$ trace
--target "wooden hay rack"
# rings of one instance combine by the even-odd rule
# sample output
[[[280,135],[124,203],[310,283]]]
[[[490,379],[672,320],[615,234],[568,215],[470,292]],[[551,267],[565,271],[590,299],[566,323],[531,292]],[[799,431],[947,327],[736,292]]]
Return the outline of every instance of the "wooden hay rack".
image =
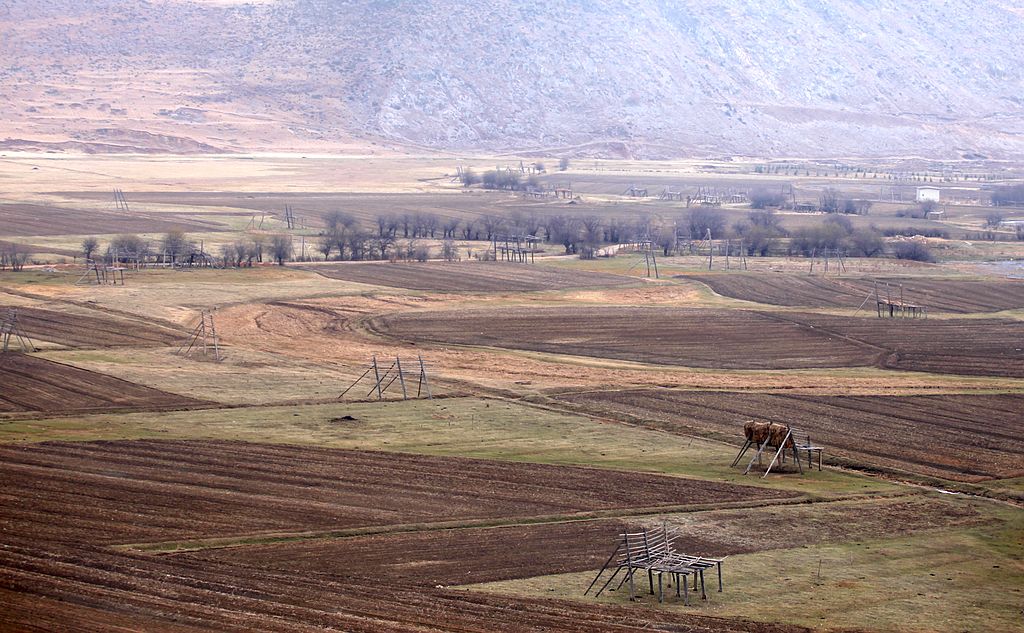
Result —
[[[647,573],[650,595],[654,595],[654,575],[658,576],[658,600],[663,603],[665,598],[663,576],[668,575],[668,587],[675,583],[677,597],[682,597],[685,605],[689,605],[689,579],[693,578],[693,590],[700,588],[702,600],[708,599],[705,587],[704,571],[716,567],[718,575],[718,591],[723,592],[722,564],[725,560],[686,554],[677,550],[675,542],[679,535],[678,530],[668,527],[664,522],[659,528],[620,533],[616,547],[583,595],[588,595],[614,563],[615,567],[613,572],[595,593],[593,597],[598,597],[623,573],[616,590],[628,583],[631,601],[636,599],[635,575],[638,571]]]

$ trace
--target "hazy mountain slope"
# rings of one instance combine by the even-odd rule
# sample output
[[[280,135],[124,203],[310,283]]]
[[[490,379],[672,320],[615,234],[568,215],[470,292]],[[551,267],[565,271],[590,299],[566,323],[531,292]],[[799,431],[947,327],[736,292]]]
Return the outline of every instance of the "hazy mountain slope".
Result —
[[[76,141],[74,147],[104,151],[128,148],[186,151],[254,149],[327,149],[379,140],[454,149],[528,149],[651,156],[688,154],[851,155],[938,154],[1024,155],[1024,4],[1020,0],[918,3],[887,0],[666,1],[660,0],[409,2],[282,0],[243,6],[234,2],[7,0],[0,9],[0,138],[53,142]]]

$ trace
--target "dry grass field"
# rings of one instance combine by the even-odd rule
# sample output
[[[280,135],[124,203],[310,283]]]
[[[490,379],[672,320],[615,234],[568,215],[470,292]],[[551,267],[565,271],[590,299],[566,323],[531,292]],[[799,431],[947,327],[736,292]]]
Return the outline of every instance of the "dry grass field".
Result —
[[[936,263],[877,258],[849,259],[843,276],[812,274],[803,256],[750,257],[744,273],[694,254],[658,258],[661,279],[646,279],[638,253],[584,261],[549,243],[530,265],[475,260],[488,244],[458,239],[460,262],[307,262],[234,269],[130,269],[124,286],[77,285],[81,266],[45,264],[77,256],[84,236],[138,233],[156,244],[168,230],[183,229],[208,250],[283,231],[284,204],[303,216],[309,225],[290,234],[311,250],[327,212],[345,210],[373,231],[381,214],[431,213],[457,219],[554,217],[673,221],[687,214],[684,202],[624,197],[625,187],[793,187],[802,200],[834,185],[853,195],[877,195],[860,178],[764,175],[746,161],[581,161],[545,180],[572,184],[581,199],[556,201],[462,187],[450,178],[457,164],[487,170],[509,158],[365,154],[349,156],[87,157],[36,154],[0,156],[0,244],[30,245],[40,261],[21,272],[0,271],[0,320],[12,309],[40,352],[0,352],[0,532],[0,630],[295,631],[658,631],[724,633],[1017,631],[1024,578],[1024,448],[1018,436],[1024,392],[1024,291],[1005,261],[1021,249],[1015,242],[935,241]],[[699,556],[725,556],[725,590],[686,606],[672,594],[663,605],[643,589],[634,603],[621,590],[582,596],[623,531],[667,524],[680,530],[679,546]],[[795,424],[825,448],[823,469],[797,474],[790,465],[764,478],[729,466],[750,419]],[[395,358],[426,361],[433,398],[403,400],[398,382],[377,400],[370,361],[388,367]],[[879,204],[856,225],[944,227],[953,237],[983,228],[984,210],[954,205],[943,223],[898,217],[900,204]],[[872,304],[853,314],[877,282],[903,285],[905,299],[926,305],[929,319],[879,319]],[[175,354],[205,310],[213,310],[223,360]],[[818,224],[817,214],[782,213],[784,227]],[[111,190],[124,189],[133,212],[115,213]],[[747,218],[744,204],[721,208],[729,223]],[[268,213],[264,232],[245,229],[252,214]]]

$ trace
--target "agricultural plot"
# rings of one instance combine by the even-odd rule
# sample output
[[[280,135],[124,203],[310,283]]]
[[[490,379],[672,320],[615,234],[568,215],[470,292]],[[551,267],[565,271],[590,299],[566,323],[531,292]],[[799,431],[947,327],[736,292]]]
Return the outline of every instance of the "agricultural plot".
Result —
[[[147,387],[106,375],[39,358],[16,353],[6,353],[0,356],[0,412],[15,412],[38,411],[50,413],[169,409],[202,406],[206,404],[201,401]]]
[[[893,369],[950,374],[1013,377],[1024,377],[1024,321],[981,319],[940,320],[936,319],[897,319],[870,317],[854,318],[826,315],[801,314],[797,315],[780,315],[778,318],[812,327],[816,330],[862,343],[887,352],[880,366]]]
[[[685,277],[704,283],[721,295],[743,300],[774,305],[830,308],[834,307],[857,308],[871,295],[865,307],[869,314],[874,312],[874,280],[863,279],[814,277],[803,275],[755,274],[732,273],[693,275]],[[888,298],[886,283],[895,300],[901,299],[898,286],[902,286],[902,297],[905,302],[923,306],[931,312],[964,313],[991,312],[1024,308],[1024,282],[911,278],[880,278],[878,287],[881,298]]]
[[[182,555],[199,560],[240,562],[256,568],[310,574],[363,577],[385,577],[406,583],[427,586],[479,583],[597,569],[605,562],[611,541],[625,528],[656,527],[665,519],[675,525],[688,552],[713,557],[893,535],[904,535],[926,530],[976,524],[987,519],[970,506],[917,497],[891,499],[719,510],[663,516],[532,525],[383,534],[246,546],[238,549],[214,549]]]
[[[372,331],[406,340],[477,345],[661,364],[714,368],[753,369],[800,369],[873,365],[882,351],[795,323],[782,322],[756,312],[666,308],[631,308],[601,307],[584,309],[558,307],[523,310],[501,309],[406,313],[376,317],[366,323]]]
[[[373,582],[321,574],[279,572],[242,565],[177,556],[149,556],[118,554],[99,548],[47,551],[10,544],[0,549],[0,571],[2,575],[0,625],[17,630],[60,628],[73,621],[79,630],[108,630],[117,624],[133,630],[191,632],[200,630],[298,633],[334,630],[358,633],[401,631],[470,633],[560,631],[575,633],[621,633],[657,630],[678,633],[809,633],[809,628],[564,600],[504,597],[461,590],[406,585],[382,577]]]
[[[221,224],[177,215],[165,214],[151,217],[136,211],[130,215],[94,210],[85,210],[33,204],[13,204],[1,203],[0,215],[4,220],[0,225],[0,236],[37,236],[160,232],[175,230],[190,231],[216,231],[225,229]]]
[[[642,474],[480,460],[216,441],[153,441],[56,443],[0,448],[0,475],[5,483],[5,494],[18,501],[0,507],[3,520],[21,527],[8,529],[7,534],[56,541],[72,539],[100,543],[142,542],[300,530],[337,529],[422,522],[557,515],[604,509],[670,506],[785,497],[790,494],[735,485]]]
[[[5,545],[0,551],[1,629],[75,622],[78,627],[102,629],[115,625],[147,630],[308,631],[330,629],[350,631],[623,631],[661,629],[686,632],[789,632],[801,629],[564,601],[496,597],[435,587],[431,580],[473,580],[472,568],[455,569],[464,556],[479,558],[480,578],[516,577],[519,562],[547,553],[546,563],[535,561],[525,570],[543,572],[591,567],[592,551],[562,559],[547,552],[549,546],[583,537],[585,544],[618,528],[614,521],[557,525],[551,539],[529,539],[534,528],[510,526],[500,540],[485,529],[445,530],[384,536],[387,552],[378,551],[372,536],[348,541],[365,545],[343,567],[325,569],[300,558],[290,570],[260,559],[262,547],[237,547],[206,553],[155,556],[105,547],[130,541],[209,536],[252,536],[270,532],[488,518],[500,520],[601,509],[711,501],[771,499],[785,493],[732,485],[622,472],[408,455],[207,441],[134,441],[48,444],[0,447],[0,472],[7,501],[0,508]],[[452,551],[451,562],[409,561],[406,575],[391,574],[387,559],[422,546],[439,558]],[[522,551],[514,552],[517,537],[526,539]],[[321,565],[335,553],[327,546]],[[288,543],[296,547],[325,539]]]
[[[426,291],[459,292],[505,292],[555,290],[570,288],[625,286],[636,282],[631,278],[616,275],[574,271],[534,265],[527,266],[499,262],[407,263],[374,263],[346,263],[309,267],[313,271],[332,278],[361,283]]]
[[[77,312],[58,311],[31,307],[18,307],[17,312],[18,326],[30,339],[47,341],[75,348],[139,346],[165,346],[179,344],[186,338],[187,334],[153,324],[128,320],[104,314],[95,313],[87,315]]]
[[[951,480],[974,482],[988,479],[1024,476],[1024,441],[1018,432],[1024,425],[1024,395],[833,396],[655,390],[628,390],[562,395],[560,400],[677,434],[709,434],[741,445],[743,422],[753,419],[791,424],[809,432],[813,440],[828,447],[828,453],[845,457],[859,464],[911,472]]]

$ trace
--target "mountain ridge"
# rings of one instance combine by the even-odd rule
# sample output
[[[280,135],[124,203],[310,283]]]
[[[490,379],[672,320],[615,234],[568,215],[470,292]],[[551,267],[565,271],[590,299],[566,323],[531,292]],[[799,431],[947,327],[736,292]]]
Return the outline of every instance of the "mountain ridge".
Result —
[[[0,142],[95,144],[97,151],[188,151],[330,150],[348,146],[413,147],[455,151],[566,153],[652,158],[694,155],[823,156],[891,156],[902,155],[1024,157],[1024,5],[1016,1],[936,2],[924,8],[892,0],[854,0],[840,4],[814,0],[674,2],[663,0],[559,0],[533,5],[495,0],[472,3],[284,0],[250,4],[169,0],[140,3],[100,0],[85,5],[67,0],[10,0],[0,11],[0,89]],[[118,133],[136,143],[109,143]]]

